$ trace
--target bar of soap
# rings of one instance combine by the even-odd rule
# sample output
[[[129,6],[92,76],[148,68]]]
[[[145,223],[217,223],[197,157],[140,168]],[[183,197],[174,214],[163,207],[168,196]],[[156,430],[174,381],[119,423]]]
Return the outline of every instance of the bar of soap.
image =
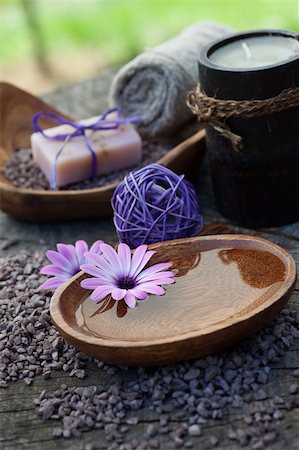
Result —
[[[128,124],[120,124],[118,128],[113,130],[85,130],[90,144],[96,155],[97,161],[97,175],[103,175],[140,163],[142,156],[142,144],[140,136],[132,125]],[[87,179],[92,176],[92,157],[90,152],[87,148],[82,135],[69,140],[56,161],[56,186],[59,187]],[[51,139],[46,138],[39,132],[31,134],[31,144],[34,161],[40,168],[50,182],[56,156],[63,144],[63,140]],[[61,125],[43,131],[48,135],[54,135],[74,132],[74,128],[68,125]],[[90,124],[95,122],[98,117],[93,117],[79,122],[83,124]],[[111,120],[117,118],[114,112],[106,117]]]

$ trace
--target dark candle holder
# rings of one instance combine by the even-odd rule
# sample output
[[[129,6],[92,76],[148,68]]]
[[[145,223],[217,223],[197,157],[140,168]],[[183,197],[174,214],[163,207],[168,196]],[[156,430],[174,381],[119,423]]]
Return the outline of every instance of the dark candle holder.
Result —
[[[255,118],[232,118],[226,121],[232,132],[243,137],[244,149],[238,153],[232,146],[231,142],[208,125],[206,129],[206,139],[211,169],[216,205],[221,214],[240,225],[248,227],[260,227],[277,226],[294,222],[299,220],[299,107],[292,108]],[[259,30],[253,32],[239,33],[225,39],[218,40],[203,49],[199,57],[199,76],[201,90],[210,97],[226,100],[260,100],[275,97],[285,89],[299,87],[299,55],[282,62],[257,68],[227,68],[212,63],[209,57],[215,50],[234,41],[254,37],[270,35],[297,38],[298,34],[289,31],[273,30]]]

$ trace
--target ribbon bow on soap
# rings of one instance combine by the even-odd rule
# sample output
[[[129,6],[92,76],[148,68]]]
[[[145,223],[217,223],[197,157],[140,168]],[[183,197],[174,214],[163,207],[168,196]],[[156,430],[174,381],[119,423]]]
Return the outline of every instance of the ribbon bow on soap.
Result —
[[[80,123],[82,122],[71,121],[49,111],[42,111],[38,112],[33,116],[32,123],[34,131],[42,134],[45,138],[53,140],[62,140],[64,141],[62,146],[56,154],[54,165],[52,169],[50,183],[51,188],[55,189],[57,188],[56,175],[57,162],[59,157],[67,144],[72,138],[82,136],[86,147],[90,152],[92,159],[92,177],[96,176],[97,172],[97,161],[96,154],[93,149],[86,134],[86,130],[100,131],[117,129],[121,124],[134,123],[139,123],[143,120],[139,117],[135,117],[125,118],[123,117],[119,108],[113,108],[108,110],[102,115],[97,118],[93,123],[86,124]],[[47,118],[60,125],[68,125],[72,127],[73,131],[49,135],[43,130],[39,124],[40,118]],[[117,113],[116,117],[112,119],[107,119],[107,116],[112,113]]]

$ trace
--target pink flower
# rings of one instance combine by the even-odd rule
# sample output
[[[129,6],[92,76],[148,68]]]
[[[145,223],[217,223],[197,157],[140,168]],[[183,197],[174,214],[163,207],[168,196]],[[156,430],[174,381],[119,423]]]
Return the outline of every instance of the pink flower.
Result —
[[[136,248],[132,257],[129,245],[122,243],[119,244],[117,253],[110,245],[104,243],[100,245],[101,255],[96,254],[91,251],[84,255],[89,258],[93,264],[82,264],[80,269],[93,277],[82,281],[81,286],[87,289],[93,289],[91,299],[95,301],[99,301],[110,295],[114,300],[118,301],[123,299],[129,308],[135,308],[138,300],[146,300],[149,294],[162,295],[166,292],[160,285],[175,283],[173,279],[175,273],[171,271],[164,271],[172,265],[171,263],[159,263],[144,269],[146,265],[155,252],[153,251],[147,251],[147,245],[142,245]]]
[[[47,265],[41,269],[40,273],[42,274],[51,276],[48,280],[43,283],[41,287],[43,289],[55,289],[80,271],[80,265],[89,261],[84,255],[88,250],[88,246],[86,242],[82,240],[78,240],[75,245],[59,243],[57,245],[57,252],[52,250],[47,250],[46,255],[52,264]],[[100,245],[103,241],[97,240],[89,250],[94,254],[100,254]]]

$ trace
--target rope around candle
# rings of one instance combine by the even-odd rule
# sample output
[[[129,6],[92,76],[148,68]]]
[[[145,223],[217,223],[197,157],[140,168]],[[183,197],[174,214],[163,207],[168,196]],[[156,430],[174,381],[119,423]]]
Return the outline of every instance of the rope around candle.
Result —
[[[131,248],[135,248],[142,244],[147,244],[197,235],[203,229],[203,218],[200,213],[199,203],[193,185],[184,179],[184,175],[178,175],[167,168],[157,164],[152,164],[127,175],[124,180],[115,190],[112,200],[112,205],[114,212],[114,222],[120,242],[127,243]]]
[[[187,105],[198,118],[200,122],[205,123],[211,126],[222,136],[230,141],[234,150],[239,151],[243,149],[244,145],[242,137],[232,132],[225,122],[230,118],[247,118],[258,117],[290,109],[299,106],[299,87],[286,89],[276,96],[262,100],[244,100],[240,101],[234,100],[225,100],[207,96],[200,88],[199,83],[195,89],[187,93]]]

